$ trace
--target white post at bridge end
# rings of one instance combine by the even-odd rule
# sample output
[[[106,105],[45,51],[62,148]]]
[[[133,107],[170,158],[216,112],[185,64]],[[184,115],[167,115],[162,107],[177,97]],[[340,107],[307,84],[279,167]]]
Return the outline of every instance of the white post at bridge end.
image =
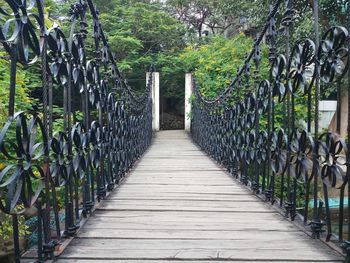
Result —
[[[160,97],[159,89],[160,85],[160,80],[159,82],[160,77],[159,72],[153,72],[152,87],[151,93],[152,99],[152,127],[153,131],[159,131],[160,129]],[[146,82],[148,85],[149,75],[152,73],[148,72],[147,71],[146,78]]]
[[[191,114],[192,106],[190,100],[191,95],[192,97],[193,89],[193,77],[192,73],[186,73],[185,80],[185,131],[190,131],[191,129]]]

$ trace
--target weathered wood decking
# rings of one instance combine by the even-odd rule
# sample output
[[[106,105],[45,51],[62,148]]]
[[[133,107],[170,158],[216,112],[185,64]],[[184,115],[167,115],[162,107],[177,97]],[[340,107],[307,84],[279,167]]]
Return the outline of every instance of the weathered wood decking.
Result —
[[[206,263],[213,262],[270,262],[341,262],[343,258],[321,242],[310,238],[268,205],[263,203],[249,191],[243,188],[194,145],[187,133],[179,131],[158,132],[150,149],[123,184],[98,208],[58,260],[59,263],[86,262],[147,263],[167,263],[179,261],[183,263],[196,262]]]

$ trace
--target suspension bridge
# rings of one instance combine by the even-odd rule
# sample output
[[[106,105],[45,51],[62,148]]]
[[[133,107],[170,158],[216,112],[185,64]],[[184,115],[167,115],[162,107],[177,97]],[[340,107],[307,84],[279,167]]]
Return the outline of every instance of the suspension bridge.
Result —
[[[172,262],[177,259],[183,262],[247,262],[275,261],[280,262],[292,261],[297,262],[342,262],[343,257],[319,241],[312,239],[281,215],[279,211],[262,202],[248,190],[233,180],[229,174],[201,151],[192,141],[188,133],[181,131],[163,131],[158,133],[148,151],[117,190],[110,195],[94,213],[61,256],[58,262],[79,262],[84,259],[100,262],[117,262],[124,259],[128,262]]]
[[[293,1],[277,1],[267,12],[266,22],[230,85],[215,100],[204,97],[195,78],[191,84],[195,98],[192,103],[190,131],[155,131],[159,128],[155,66],[150,66],[143,94],[136,93],[127,83],[118,69],[116,57],[111,51],[96,7],[92,0],[79,0],[70,7],[71,29],[68,36],[56,25],[51,28],[45,28],[44,1],[31,1],[4,0],[6,6],[0,8],[4,23],[0,25],[0,41],[8,55],[11,66],[9,90],[8,121],[3,125],[0,135],[0,149],[4,165],[0,173],[0,211],[12,219],[14,262],[116,262],[122,263],[143,262],[148,263],[163,262],[350,262],[350,214],[348,205],[350,196],[348,147],[350,137],[341,138],[341,86],[350,87],[350,50],[349,25],[334,26],[321,35],[318,26],[318,1],[314,1],[315,39],[302,39],[290,45],[290,32],[295,16]],[[42,111],[14,111],[17,85],[16,72],[19,64],[27,68],[36,65],[40,68],[43,92]],[[336,132],[320,132],[318,123],[320,86],[337,85],[338,91]],[[36,243],[29,251],[22,248],[18,221],[28,217],[28,210],[35,219]],[[54,87],[63,93],[63,127],[58,132],[53,115]],[[261,47],[265,41],[269,50],[270,72],[268,79],[260,77]],[[307,120],[305,127],[298,125],[295,112],[295,99],[303,100],[306,106]],[[75,94],[80,95],[82,118],[78,120],[71,103]],[[282,127],[276,127],[276,111],[280,105],[286,119]],[[94,41],[92,53],[86,43],[90,34]],[[285,50],[277,50],[277,42],[285,40]],[[339,205],[335,207],[329,203],[335,197],[339,199]],[[63,206],[59,206],[59,198],[63,200]]]

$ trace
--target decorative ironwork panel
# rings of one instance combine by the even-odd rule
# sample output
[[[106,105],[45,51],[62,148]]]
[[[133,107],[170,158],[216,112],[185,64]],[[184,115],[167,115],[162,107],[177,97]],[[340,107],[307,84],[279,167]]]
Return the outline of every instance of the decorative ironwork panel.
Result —
[[[5,6],[0,6],[0,15],[3,22],[0,26],[0,42],[11,59],[11,74],[8,121],[3,126],[0,133],[0,150],[5,166],[0,172],[0,210],[4,213],[12,215],[13,221],[16,262],[20,262],[18,220],[28,209],[37,208],[38,249],[38,261],[52,258],[55,246],[59,244],[61,238],[74,235],[79,228],[79,221],[92,211],[96,202],[104,198],[106,193],[118,185],[124,176],[150,145],[152,137],[152,112],[151,89],[153,77],[151,73],[143,94],[139,96],[129,87],[119,71],[115,57],[110,48],[98,16],[98,12],[92,0],[79,0],[71,6],[69,13],[71,24],[70,35],[66,35],[56,24],[51,28],[46,28],[44,20],[44,0],[29,1],[3,0]],[[28,67],[35,65],[41,69],[43,96],[42,100],[43,112],[34,113],[23,111],[15,113],[16,71],[18,63]],[[63,96],[64,126],[62,130],[57,127],[52,115],[52,90],[54,86]],[[76,122],[76,112],[72,111],[72,94],[80,94],[82,119]],[[95,42],[93,52],[87,50],[86,41],[90,34]],[[60,210],[58,204],[58,192],[63,193],[64,208]],[[54,236],[51,227],[52,222],[55,227]],[[63,214],[64,222],[59,221]],[[155,72],[152,65],[150,72]],[[91,16],[92,22],[86,19]]]
[[[200,86],[194,78],[196,100],[193,107],[192,134],[194,141],[216,161],[227,168],[230,173],[266,201],[276,205],[292,220],[298,219],[316,238],[324,237],[328,241],[333,241],[342,246],[347,254],[347,262],[350,262],[350,215],[348,207],[350,202],[349,161],[350,124],[346,140],[340,136],[341,118],[341,87],[345,87],[349,93],[350,74],[349,65],[350,39],[348,29],[350,25],[336,26],[331,28],[320,37],[318,25],[318,1],[313,1],[314,9],[315,39],[300,39],[293,46],[291,40],[292,28],[296,15],[293,0],[287,1],[278,0],[270,9],[265,24],[256,39],[250,53],[246,57],[230,85],[216,99],[209,99],[202,95]],[[337,131],[321,133],[318,126],[320,87],[332,84],[338,86]],[[266,44],[262,40],[266,40],[270,65],[270,73],[268,79],[260,78],[261,47]],[[306,124],[301,126],[296,117],[295,104],[297,99],[303,102],[307,116]],[[283,112],[282,128],[277,125],[276,110],[280,104]],[[333,207],[331,194],[338,198],[338,205]],[[348,17],[350,22],[350,8],[348,4]],[[283,44],[278,46],[279,39],[283,39]]]

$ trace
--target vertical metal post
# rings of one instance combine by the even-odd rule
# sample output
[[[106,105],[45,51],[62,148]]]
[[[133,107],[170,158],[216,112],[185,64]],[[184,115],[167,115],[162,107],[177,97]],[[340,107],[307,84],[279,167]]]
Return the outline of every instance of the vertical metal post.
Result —
[[[43,219],[44,225],[44,245],[47,249],[44,249],[44,253],[51,258],[52,258],[53,251],[48,246],[51,240],[51,231],[50,227],[51,215],[51,200],[50,196],[55,193],[50,191],[51,182],[50,167],[50,151],[47,139],[44,143],[44,167],[43,167],[45,178],[45,211]],[[44,22],[44,0],[42,0],[41,5],[40,17],[43,23],[41,30],[41,37],[43,41],[43,46],[41,54],[42,66],[42,73],[43,95],[43,105],[44,111],[43,115],[44,131],[45,136],[47,136],[49,128],[48,121],[48,81],[47,58],[47,40],[45,27]]]
[[[12,215],[13,227],[13,237],[14,247],[15,259],[15,263],[20,263],[20,252],[19,237],[18,220],[18,218],[16,214],[14,214]]]
[[[285,207],[287,216],[290,215],[291,219],[294,220],[296,208],[296,189],[297,183],[295,177],[293,180],[293,184],[294,186],[292,191],[292,181],[289,161],[287,161],[287,201]],[[287,63],[288,67],[286,72],[286,82],[288,82],[289,64],[290,66],[290,42],[291,28],[293,24],[293,17],[294,13],[293,6],[293,0],[287,0],[286,8],[287,8],[284,19],[283,23],[285,27],[286,33],[286,55]],[[295,123],[294,96],[293,91],[290,91],[287,86],[287,114],[288,118],[287,125],[287,134],[289,135],[293,132],[295,127]],[[290,140],[287,140],[287,160],[290,160],[291,153],[290,152]],[[283,196],[283,191],[281,196]],[[283,188],[283,185],[280,186]]]
[[[256,98],[255,115],[255,128],[256,140],[255,145],[256,149],[261,146],[259,145],[260,131],[260,122],[259,109],[259,105],[258,101],[265,99],[259,97],[259,92],[258,94],[259,86],[259,73],[260,59],[261,61],[260,54],[260,45],[256,42],[254,46],[254,58],[253,56],[255,66],[254,73],[254,90],[255,94],[257,94]],[[255,174],[254,191],[258,193],[259,193],[260,183],[259,185],[260,176],[260,172],[261,170],[259,165],[258,160],[255,160],[254,170]],[[254,157],[257,159],[257,156]]]
[[[15,43],[11,43],[11,66],[10,77],[10,81],[9,104],[9,117],[13,117],[15,108],[15,95],[16,83],[17,57],[17,46]]]
[[[265,180],[264,179],[264,184],[266,184],[268,188],[265,192],[265,196],[270,199],[271,203],[274,203],[274,193],[275,189],[274,184],[274,179],[275,175],[273,171],[271,170],[270,165],[272,160],[271,157],[272,154],[271,149],[271,139],[268,139],[268,143],[267,147],[268,149],[267,154],[268,164],[267,173],[266,171],[267,176]],[[276,51],[275,34],[276,36],[275,20],[274,16],[271,16],[269,22],[268,36],[269,52],[269,60],[271,66],[276,58]],[[267,115],[268,119],[268,129],[267,127],[268,136],[270,136],[274,130],[274,104],[273,91],[271,87],[268,93],[268,111]],[[273,11],[273,7],[271,4],[269,7],[269,14],[271,15]],[[271,84],[273,79],[270,79]]]
[[[347,220],[348,224],[347,233],[347,240],[344,244],[344,251],[346,254],[346,258],[345,262],[350,263],[350,228],[349,224],[350,220],[350,170],[348,165],[347,170],[347,198],[348,202],[347,211]],[[350,148],[350,96],[350,69],[348,69],[348,73],[347,77],[348,83],[347,89],[348,95],[348,110],[347,123],[348,121],[347,130],[347,145],[349,150]],[[347,12],[347,28],[350,35],[350,4],[348,1]],[[348,65],[350,65],[350,36],[348,39]],[[348,150],[347,157],[347,163],[350,163],[350,153]]]
[[[337,80],[337,100],[336,117],[336,131],[340,136],[341,134],[341,120],[342,102],[342,88],[341,90],[342,85],[340,84],[342,84],[340,80]]]
[[[320,238],[320,220],[318,212],[318,181],[319,173],[317,169],[314,173],[313,197],[313,218],[311,226],[313,231],[313,238]],[[314,129],[315,135],[315,143],[318,139],[318,132],[319,128],[318,126],[319,122],[318,117],[319,119],[319,104],[320,82],[320,63],[317,58],[315,61],[315,72],[316,76],[315,91],[315,118],[314,122],[315,124]],[[313,10],[314,18],[314,24],[315,38],[316,50],[315,54],[318,54],[319,44],[320,46],[319,25],[319,11],[318,0],[314,0]],[[315,158],[314,162],[317,162],[316,158],[318,153],[318,145],[316,142],[314,152],[314,158]]]
[[[41,202],[40,200],[37,204],[38,213],[37,218],[37,227],[38,235],[37,250],[37,254],[39,262],[41,262],[43,259],[43,224],[42,207]]]

